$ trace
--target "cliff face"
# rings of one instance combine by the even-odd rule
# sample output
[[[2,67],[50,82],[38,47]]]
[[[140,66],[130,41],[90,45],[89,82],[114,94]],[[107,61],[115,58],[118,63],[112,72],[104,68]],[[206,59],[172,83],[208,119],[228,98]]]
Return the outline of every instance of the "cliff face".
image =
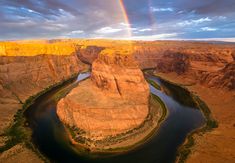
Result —
[[[206,85],[210,87],[223,88],[225,88],[229,90],[235,90],[235,61],[232,62],[228,64],[222,69],[218,71],[211,73],[203,73],[200,82],[201,80],[201,83]]]
[[[0,56],[28,56],[47,55],[68,55],[75,54],[78,49],[78,48],[74,43],[64,42],[56,42],[52,43],[48,42],[31,41],[27,42],[24,41],[20,42],[0,42]]]
[[[156,71],[158,71],[166,73],[171,72],[175,72],[179,75],[187,72],[189,69],[191,65],[190,66],[190,61],[189,56],[183,53],[179,52],[169,51],[165,51],[161,58],[161,59],[158,60],[158,63],[156,67]]]
[[[95,83],[97,87],[105,91],[108,91],[109,93],[120,94],[120,96],[125,97],[130,99],[133,98],[133,99],[143,101],[146,105],[148,102],[148,96],[143,96],[143,94],[149,94],[148,86],[137,63],[134,59],[132,55],[125,55],[123,51],[116,51],[108,50],[109,49],[102,51],[98,58],[94,63],[93,61],[91,78],[93,82],[94,83]],[[135,93],[131,92],[135,89]],[[126,52],[129,53],[131,52]]]
[[[74,89],[63,99],[59,101],[57,108],[57,113],[60,119],[65,123],[83,130],[86,133],[84,137],[94,140],[101,140],[106,138],[109,136],[114,136],[118,134],[123,133],[136,127],[143,123],[148,114],[149,87],[145,80],[141,71],[131,55],[127,55],[125,51],[106,50],[105,50],[99,55],[98,59],[93,62],[91,79],[81,83],[78,87]]]
[[[54,40],[52,41],[29,41],[7,42],[0,42],[0,88],[1,94],[0,101],[1,109],[9,108],[8,110],[13,115],[15,111],[20,107],[19,101],[23,102],[30,96],[40,91],[46,87],[67,77],[81,69],[81,64],[78,58],[87,63],[94,63],[93,66],[96,70],[92,74],[92,80],[98,87],[104,90],[110,89],[114,92],[124,95],[128,95],[128,90],[131,85],[132,81],[126,82],[115,82],[118,80],[127,78],[119,67],[129,67],[121,64],[126,64],[125,57],[119,57],[113,58],[111,54],[108,59],[101,55],[98,60],[94,62],[98,55],[104,48],[108,49],[112,47],[120,48],[128,45],[132,45],[134,57],[141,69],[148,68],[156,68],[156,72],[171,73],[176,73],[184,78],[189,78],[195,81],[195,83],[200,83],[206,86],[223,88],[231,90],[234,90],[234,85],[233,72],[234,66],[233,62],[235,54],[234,46],[206,44],[207,43],[173,42],[132,42],[118,41],[68,40]],[[137,64],[132,64],[127,71],[131,70],[136,81],[141,80],[135,75],[140,72],[130,67]],[[107,75],[109,71],[117,75]],[[136,62],[129,58],[131,63]],[[103,63],[105,66],[101,66]]]
[[[198,43],[182,42],[180,44],[176,42],[172,42],[166,43],[162,42],[159,46],[154,46],[149,43],[149,45],[135,45],[134,51],[135,57],[139,64],[142,69],[149,68],[154,68],[157,73],[166,73],[164,74],[174,73],[178,76],[188,80],[194,83],[200,83],[206,86],[219,88],[233,90],[233,79],[232,74],[234,65],[232,63],[234,56],[234,46],[218,45],[209,44],[205,43]],[[223,68],[228,66],[228,64],[230,68]]]
[[[73,45],[58,46],[53,44],[48,44],[48,48],[44,42],[40,47],[33,44],[22,44],[22,49],[20,48],[21,44],[13,43],[3,45],[5,49],[0,58],[0,110],[2,115],[0,122],[0,129],[3,133],[3,128],[7,127],[12,120],[14,115],[18,109],[20,109],[22,104],[25,100],[31,96],[36,94],[49,86],[68,78],[73,74],[77,73],[86,66],[80,61],[75,53],[75,49]],[[67,46],[72,47],[70,50],[70,48],[66,49]],[[53,52],[54,55],[49,55]],[[40,54],[45,53],[44,56]],[[44,50],[51,49],[48,51]],[[12,45],[13,47],[9,46]]]
[[[223,68],[228,64],[232,62],[235,55],[235,46],[233,45],[214,44],[195,42],[177,42],[173,41],[149,42],[139,42],[135,41],[131,43],[129,42],[124,42],[114,41],[113,43],[108,41],[102,41],[102,47],[99,45],[99,41],[85,41],[81,44],[87,44],[85,47],[80,49],[79,57],[91,64],[100,52],[101,48],[109,48],[113,46],[117,48],[123,47],[128,45],[132,47],[134,57],[138,64],[141,69],[151,68],[155,68],[157,72],[168,74],[169,73],[176,73],[180,77],[184,78],[193,83],[200,83],[206,86],[213,87],[217,87],[232,90],[228,84],[222,84],[222,86],[216,82],[214,82],[218,79],[215,74],[221,73]],[[210,79],[203,81],[201,80],[205,79],[206,74],[210,74],[210,73],[214,74],[209,77]],[[227,82],[231,79],[220,78],[222,83]]]
[[[94,60],[98,57],[98,55],[104,48],[105,47],[93,46],[82,46],[77,53],[77,54],[79,58],[79,59],[85,63],[92,64]]]
[[[73,74],[78,72],[82,69],[82,65],[76,56],[77,55],[65,56],[41,55],[37,56],[29,57],[0,57],[0,83],[3,88],[10,90],[16,95],[18,96],[21,101],[25,100],[30,96],[52,84],[60,81],[67,78]]]

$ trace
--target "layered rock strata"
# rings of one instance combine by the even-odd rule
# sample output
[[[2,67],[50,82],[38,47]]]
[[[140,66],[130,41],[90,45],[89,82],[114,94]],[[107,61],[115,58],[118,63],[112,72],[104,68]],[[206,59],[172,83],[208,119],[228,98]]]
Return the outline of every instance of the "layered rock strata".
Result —
[[[0,121],[0,131],[3,132],[6,127],[11,123],[14,115],[18,109],[20,109],[25,100],[31,96],[34,95],[48,87],[63,80],[68,79],[72,75],[77,73],[82,70],[86,67],[78,58],[76,54],[76,48],[71,44],[48,44],[44,43],[40,44],[26,43],[12,43],[0,43],[1,50],[0,55],[0,110],[3,116]]]
[[[208,87],[225,88],[229,90],[235,90],[235,61],[232,62],[228,64],[222,69],[218,71],[211,73],[203,73],[201,79],[200,78],[201,83],[202,83],[208,86]]]
[[[91,79],[81,83],[79,86],[74,89],[64,98],[59,101],[57,108],[57,113],[60,119],[65,123],[71,126],[73,126],[85,132],[84,137],[93,140],[102,140],[109,137],[124,133],[141,125],[147,116],[149,111],[148,105],[149,101],[149,87],[142,73],[130,52],[113,50],[105,49],[107,50],[102,51],[98,58],[93,62]]]
[[[94,60],[98,57],[98,55],[104,48],[105,47],[93,46],[81,46],[78,52],[77,53],[78,56],[80,60],[84,62],[85,63],[92,64]]]

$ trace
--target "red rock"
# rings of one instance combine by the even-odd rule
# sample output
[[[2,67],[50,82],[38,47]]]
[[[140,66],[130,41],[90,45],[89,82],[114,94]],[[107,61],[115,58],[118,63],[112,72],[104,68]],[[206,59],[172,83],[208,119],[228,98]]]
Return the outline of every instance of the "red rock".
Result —
[[[104,50],[99,56],[98,59],[93,62],[91,79],[82,83],[68,94],[65,98],[59,101],[57,108],[57,113],[60,119],[65,123],[83,130],[86,132],[86,137],[93,140],[102,139],[122,133],[137,127],[142,123],[143,123],[148,114],[148,110],[149,88],[140,69],[139,69],[137,64],[134,60],[131,55],[127,55],[117,51]]]

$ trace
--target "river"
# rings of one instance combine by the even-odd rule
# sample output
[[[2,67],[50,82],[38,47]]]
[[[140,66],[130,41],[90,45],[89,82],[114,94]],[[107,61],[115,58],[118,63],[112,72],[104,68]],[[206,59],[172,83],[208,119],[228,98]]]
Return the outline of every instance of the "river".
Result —
[[[50,91],[36,99],[34,104],[29,107],[25,112],[25,116],[29,125],[32,130],[32,141],[42,154],[46,156],[51,162],[71,163],[75,162],[82,163],[97,163],[99,162],[106,163],[167,163],[174,162],[178,148],[184,141],[188,133],[202,126],[205,122],[204,116],[199,109],[195,107],[190,96],[188,96],[184,89],[180,88],[174,89],[173,85],[154,76],[148,75],[146,77],[158,83],[162,87],[161,91],[156,89],[150,85],[151,92],[161,98],[167,107],[168,111],[168,114],[166,118],[162,123],[159,128],[154,134],[150,140],[133,150],[122,154],[104,157],[88,157],[79,155],[76,150],[70,142],[64,126],[60,121],[56,114],[56,105],[60,97],[82,81],[89,77],[90,73],[84,73],[79,75],[76,81],[64,85]]]

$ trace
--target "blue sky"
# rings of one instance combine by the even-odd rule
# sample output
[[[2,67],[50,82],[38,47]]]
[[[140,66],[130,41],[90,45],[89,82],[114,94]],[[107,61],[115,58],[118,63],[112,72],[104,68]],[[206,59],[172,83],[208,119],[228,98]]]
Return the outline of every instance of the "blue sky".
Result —
[[[223,40],[235,41],[235,0],[123,0],[129,20],[129,25],[125,20],[118,0],[30,0],[0,0],[0,40],[29,39],[42,39],[65,38],[101,38],[124,39],[139,39],[144,40],[167,39],[176,39]],[[132,34],[131,37],[128,33],[130,30]]]

